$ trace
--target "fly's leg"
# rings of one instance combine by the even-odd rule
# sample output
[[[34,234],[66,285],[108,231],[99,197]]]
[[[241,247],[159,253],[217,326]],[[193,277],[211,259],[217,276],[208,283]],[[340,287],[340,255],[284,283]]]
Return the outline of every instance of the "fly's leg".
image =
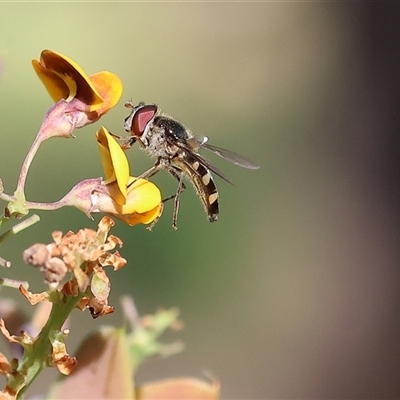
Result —
[[[159,214],[158,215],[147,228],[149,231],[153,231],[152,230],[162,216],[164,205],[167,201],[174,199],[174,204],[173,219],[172,226],[176,231],[177,229],[177,219],[179,208],[179,197],[182,192],[186,189],[186,187],[183,182],[183,177],[175,176],[171,171],[171,174],[179,181],[176,193],[162,200]]]
[[[134,136],[129,136],[128,138],[117,135],[111,132],[109,132],[111,136],[115,138],[118,142],[120,142],[124,141],[123,143],[119,143],[121,148],[125,151],[130,149],[137,140],[138,139]]]
[[[135,180],[128,184],[128,188],[136,182],[137,180],[142,179],[147,179],[153,176],[162,169],[161,165],[160,164],[160,159],[158,159],[154,166],[150,168],[137,177]],[[147,228],[149,231],[153,231],[152,230],[157,223],[161,217],[163,212],[165,200],[163,200],[160,206],[160,210],[158,215]]]
[[[183,181],[183,174],[177,169],[170,167],[172,166],[167,167],[161,164],[163,159],[159,158],[153,167],[152,167],[140,175],[132,182],[127,186],[129,187],[133,184],[139,179],[147,179],[153,176],[161,170],[166,169],[178,182],[178,186],[176,191],[174,195],[168,197],[162,200],[162,204],[159,215],[156,218],[149,226],[147,229],[151,231],[160,218],[162,214],[165,203],[170,200],[174,199],[174,207],[172,225],[173,229],[177,230],[177,221],[180,202],[179,199],[180,194],[187,188]]]
[[[160,163],[160,159],[158,159],[154,166],[150,168],[138,176],[135,180],[128,184],[128,188],[136,182],[137,180],[142,179],[148,179],[155,175],[157,173],[163,168]]]
[[[186,185],[183,182],[183,174],[179,173],[177,170],[173,169],[168,169],[168,171],[178,182],[178,186],[175,194],[163,200],[163,204],[164,203],[169,200],[174,199],[174,209],[173,214],[172,225],[173,229],[177,230],[177,221],[180,203],[179,198],[181,193],[186,189]]]
[[[150,231],[152,231],[154,227],[157,223],[161,217],[164,209],[164,206],[165,200],[163,200],[160,205],[160,210],[158,215],[151,223],[146,229]]]
[[[114,138],[118,140],[122,140],[126,139],[126,138],[119,135],[115,134],[110,131],[109,130],[109,134],[114,137]]]
[[[127,138],[124,143],[120,144],[121,148],[125,151],[129,150],[137,140],[136,137],[132,136]],[[118,139],[125,139],[120,137],[119,137],[117,136]],[[111,134],[114,136],[116,135]]]
[[[174,197],[174,210],[173,215],[172,226],[174,230],[177,230],[177,222],[179,207],[180,203],[179,198],[180,195],[186,187],[183,182],[183,177],[181,177],[179,181],[178,186],[176,193]]]

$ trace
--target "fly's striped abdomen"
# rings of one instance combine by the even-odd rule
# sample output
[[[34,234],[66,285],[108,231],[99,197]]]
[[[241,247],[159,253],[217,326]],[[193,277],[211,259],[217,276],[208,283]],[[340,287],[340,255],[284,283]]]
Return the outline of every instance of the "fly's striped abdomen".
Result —
[[[189,179],[193,184],[199,197],[203,204],[210,222],[214,222],[218,219],[219,209],[219,194],[213,178],[208,169],[191,156],[186,153],[184,158],[180,157],[176,157],[172,159],[172,164],[180,169]]]

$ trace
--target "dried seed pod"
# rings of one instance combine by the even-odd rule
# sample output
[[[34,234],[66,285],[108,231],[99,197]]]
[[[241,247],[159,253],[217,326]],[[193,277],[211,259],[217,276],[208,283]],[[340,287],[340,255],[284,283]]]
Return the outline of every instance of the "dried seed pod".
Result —
[[[24,262],[33,266],[43,266],[48,259],[49,259],[50,255],[46,245],[41,243],[38,243],[33,245],[27,249],[23,252],[23,258]]]
[[[60,259],[55,257],[53,257],[47,260],[42,269],[45,274],[45,282],[48,284],[58,284],[65,276],[68,271],[66,264]]]

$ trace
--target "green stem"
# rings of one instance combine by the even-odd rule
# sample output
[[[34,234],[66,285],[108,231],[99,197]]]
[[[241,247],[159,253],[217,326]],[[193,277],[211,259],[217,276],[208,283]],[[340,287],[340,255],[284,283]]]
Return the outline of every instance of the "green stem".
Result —
[[[80,300],[84,294],[80,294],[75,297],[69,296],[62,302],[54,303],[48,320],[34,342],[31,348],[25,348],[23,358],[19,364],[17,369],[16,374],[11,375],[7,383],[7,387],[11,389],[14,393],[18,393],[17,399],[21,399],[28,388],[31,384],[44,368],[48,366],[49,359],[51,359],[52,349],[50,338],[51,333],[60,331],[67,318]]]
[[[15,289],[19,289],[21,285],[22,286],[27,289],[29,288],[29,283],[26,281],[17,280],[8,278],[0,278],[0,287],[6,287]]]
[[[23,221],[12,227],[11,229],[0,235],[0,244],[2,244],[5,240],[14,235],[15,235],[23,230],[28,228],[40,220],[39,216],[35,214],[28,218],[27,218]]]
[[[15,197],[7,194],[3,192],[4,193],[0,193],[0,199],[6,201],[6,202],[10,202],[15,201]]]

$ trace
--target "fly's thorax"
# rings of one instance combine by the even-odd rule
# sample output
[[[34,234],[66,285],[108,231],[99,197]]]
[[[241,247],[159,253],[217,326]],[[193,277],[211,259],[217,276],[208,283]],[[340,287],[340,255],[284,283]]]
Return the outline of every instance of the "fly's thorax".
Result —
[[[170,158],[176,155],[179,151],[179,147],[174,144],[174,142],[168,141],[166,137],[165,129],[154,123],[149,123],[144,132],[141,138],[141,141],[145,149],[153,156],[164,158]]]
[[[191,137],[189,133],[190,131],[182,124],[177,120],[169,116],[163,114],[155,117],[153,122],[153,126],[157,128],[164,133],[167,140],[171,142],[176,142],[186,144],[188,139]]]

